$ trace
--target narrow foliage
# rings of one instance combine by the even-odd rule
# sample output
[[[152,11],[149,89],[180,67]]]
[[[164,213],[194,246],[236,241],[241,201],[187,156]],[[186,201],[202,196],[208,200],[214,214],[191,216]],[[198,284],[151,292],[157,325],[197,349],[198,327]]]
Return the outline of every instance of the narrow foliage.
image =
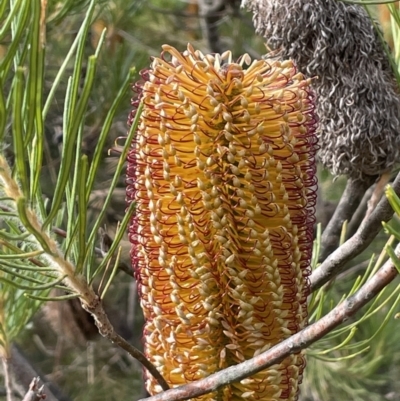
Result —
[[[205,377],[216,371],[249,359],[300,330],[306,325],[309,265],[311,257],[316,190],[315,163],[316,142],[313,97],[307,80],[297,72],[292,62],[251,61],[246,54],[238,63],[232,63],[230,54],[206,56],[190,47],[183,54],[165,45],[162,57],[154,59],[151,69],[142,74],[146,81],[140,89],[140,98],[144,105],[136,139],[128,158],[128,200],[136,203],[136,214],[131,225],[132,258],[139,284],[141,301],[146,320],[144,334],[146,354],[173,387]],[[209,400],[261,399],[266,400],[296,400],[305,362],[302,355],[292,355],[278,365],[202,398]],[[162,389],[148,376],[147,388],[153,395]]]

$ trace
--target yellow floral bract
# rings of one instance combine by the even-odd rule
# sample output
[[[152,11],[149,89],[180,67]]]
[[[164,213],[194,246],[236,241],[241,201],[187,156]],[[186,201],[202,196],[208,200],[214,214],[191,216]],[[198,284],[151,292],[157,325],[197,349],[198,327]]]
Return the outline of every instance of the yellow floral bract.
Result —
[[[303,328],[307,318],[306,301],[313,229],[316,186],[314,157],[316,148],[314,104],[309,84],[290,61],[281,62],[261,60],[252,62],[246,55],[237,63],[232,63],[230,54],[206,56],[190,47],[182,54],[170,46],[164,46],[163,57],[154,59],[141,95],[144,105],[136,140],[129,155],[128,177],[128,197],[137,204],[136,215],[131,225],[132,257],[139,284],[141,302],[146,320],[144,334],[146,354],[173,387],[208,376],[216,371],[251,358]],[[298,353],[267,370],[201,398],[207,400],[296,400],[305,359]],[[151,376],[147,378],[147,387],[151,395],[162,391]]]

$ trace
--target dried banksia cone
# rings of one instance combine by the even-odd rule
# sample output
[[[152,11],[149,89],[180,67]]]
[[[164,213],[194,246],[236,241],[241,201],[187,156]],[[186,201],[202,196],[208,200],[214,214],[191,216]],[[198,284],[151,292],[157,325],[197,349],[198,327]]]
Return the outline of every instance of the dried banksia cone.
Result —
[[[206,56],[190,47],[182,54],[170,46],[164,46],[163,56],[153,60],[140,96],[144,104],[136,139],[128,158],[128,199],[136,203],[136,215],[130,227],[130,239],[133,245],[132,258],[139,286],[141,303],[145,316],[144,339],[145,353],[172,387],[195,381],[224,368],[251,358],[303,328],[307,319],[306,302],[313,230],[316,189],[315,160],[316,143],[314,106],[308,80],[298,73],[292,62],[255,61],[245,68],[251,61],[246,54],[239,63],[232,63],[229,54]],[[305,362],[302,354],[295,354],[267,370],[201,398],[207,400],[296,400]],[[151,395],[162,391],[152,377],[147,377],[147,388]]]
[[[312,77],[319,77],[313,83],[317,96],[317,111],[319,118],[319,159],[335,175],[346,174],[349,178],[368,180],[368,176],[377,176],[391,169],[399,159],[400,145],[400,100],[397,87],[385,49],[369,17],[363,7],[336,0],[243,0],[242,4],[254,12],[253,19],[257,32],[266,38],[267,45],[274,51],[274,59],[294,59],[300,71]]]

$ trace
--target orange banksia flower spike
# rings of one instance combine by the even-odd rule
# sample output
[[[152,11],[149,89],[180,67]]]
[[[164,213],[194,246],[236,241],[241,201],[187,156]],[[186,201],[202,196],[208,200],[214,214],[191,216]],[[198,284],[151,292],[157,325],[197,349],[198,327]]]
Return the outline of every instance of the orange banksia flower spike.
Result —
[[[128,201],[136,203],[136,213],[129,232],[132,245],[132,259],[139,286],[141,304],[145,315],[144,339],[145,353],[172,387],[195,381],[222,369],[249,359],[294,334],[306,325],[309,266],[312,248],[316,185],[315,162],[316,146],[314,100],[309,81],[299,74],[291,61],[280,62],[264,60],[252,61],[246,54],[237,62],[232,62],[230,54],[205,55],[189,46],[183,54],[165,44],[161,58],[155,58],[145,76],[144,84],[138,86],[143,107],[137,134],[128,159]],[[296,400],[305,362],[302,354],[295,354],[269,369],[200,398],[206,400]],[[146,387],[151,394],[161,392],[159,385],[149,375]]]

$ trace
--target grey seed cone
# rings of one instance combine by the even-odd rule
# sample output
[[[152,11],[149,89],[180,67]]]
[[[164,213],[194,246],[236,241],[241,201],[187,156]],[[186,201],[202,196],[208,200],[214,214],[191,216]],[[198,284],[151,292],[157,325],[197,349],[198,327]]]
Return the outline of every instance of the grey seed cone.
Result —
[[[310,77],[318,77],[314,82],[314,87],[317,94],[317,110],[320,120],[318,134],[320,142],[319,160],[335,175],[343,174],[355,179],[378,175],[391,169],[399,159],[400,145],[400,99],[398,90],[384,46],[378,36],[365,10],[360,6],[348,4],[337,0],[243,0],[242,5],[254,12],[253,21],[257,32],[265,38],[274,58],[291,59],[295,60],[301,72]]]

